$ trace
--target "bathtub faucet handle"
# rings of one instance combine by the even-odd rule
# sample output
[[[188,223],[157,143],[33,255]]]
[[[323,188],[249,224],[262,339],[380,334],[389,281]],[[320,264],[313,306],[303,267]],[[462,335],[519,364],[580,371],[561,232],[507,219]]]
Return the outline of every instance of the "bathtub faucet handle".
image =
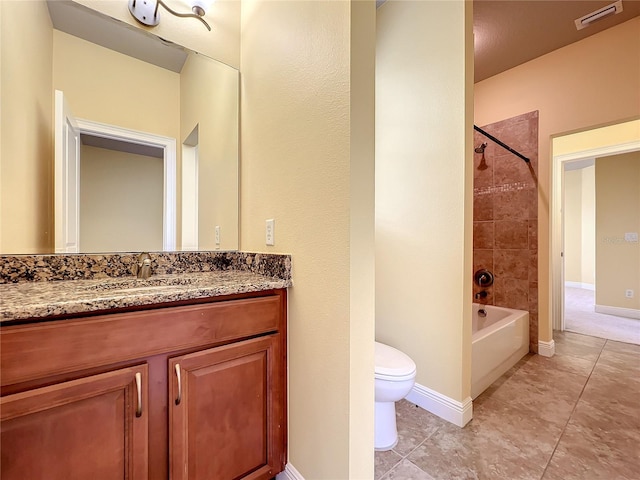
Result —
[[[493,273],[485,269],[481,269],[476,271],[474,275],[474,280],[477,286],[482,287],[488,287],[492,285],[494,281]]]
[[[488,293],[487,291],[483,290],[478,292],[475,295],[475,299],[477,300],[482,298],[483,299],[487,297]]]

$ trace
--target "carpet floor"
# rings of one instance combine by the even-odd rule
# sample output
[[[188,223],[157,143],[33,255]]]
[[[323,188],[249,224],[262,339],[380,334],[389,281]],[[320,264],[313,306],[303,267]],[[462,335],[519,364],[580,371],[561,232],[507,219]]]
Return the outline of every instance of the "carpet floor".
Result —
[[[640,320],[598,313],[594,312],[595,300],[595,292],[591,290],[571,287],[565,287],[565,330],[576,333],[640,345]]]

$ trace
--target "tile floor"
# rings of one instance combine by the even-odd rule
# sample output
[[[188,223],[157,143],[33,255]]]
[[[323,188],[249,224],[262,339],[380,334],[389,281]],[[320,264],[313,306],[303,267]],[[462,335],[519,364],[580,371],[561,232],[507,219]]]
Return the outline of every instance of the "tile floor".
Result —
[[[394,450],[375,453],[375,480],[415,480],[484,479],[605,480],[640,479],[640,346],[567,332],[555,332],[556,354],[552,359],[529,354],[474,401],[473,420],[464,428],[457,427],[404,400],[398,403],[397,410],[399,441]]]

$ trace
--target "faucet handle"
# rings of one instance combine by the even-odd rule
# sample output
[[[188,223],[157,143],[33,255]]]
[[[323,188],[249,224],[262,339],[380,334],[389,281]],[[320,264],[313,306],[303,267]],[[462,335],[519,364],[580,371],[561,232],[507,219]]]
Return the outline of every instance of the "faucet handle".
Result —
[[[474,275],[474,280],[477,286],[481,287],[488,287],[492,285],[494,281],[493,273],[485,269],[481,269],[476,271]]]

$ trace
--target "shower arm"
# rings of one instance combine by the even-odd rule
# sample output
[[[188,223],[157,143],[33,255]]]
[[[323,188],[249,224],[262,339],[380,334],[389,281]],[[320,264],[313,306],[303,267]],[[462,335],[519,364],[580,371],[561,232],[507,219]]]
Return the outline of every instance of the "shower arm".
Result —
[[[474,129],[491,140],[507,150],[525,161],[525,162],[530,163],[530,159],[521,154],[493,136],[475,125],[474,124]]]

